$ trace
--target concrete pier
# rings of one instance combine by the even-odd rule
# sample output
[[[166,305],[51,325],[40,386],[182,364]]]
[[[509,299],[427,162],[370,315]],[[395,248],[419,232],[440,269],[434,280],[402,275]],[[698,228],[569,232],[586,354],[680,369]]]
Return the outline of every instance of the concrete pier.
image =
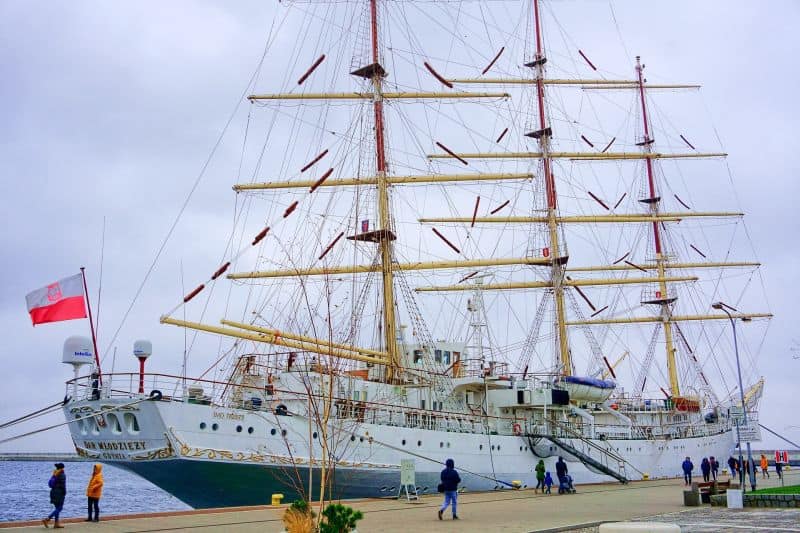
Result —
[[[752,517],[754,529],[763,530],[759,525],[765,519],[755,515],[766,510],[730,510],[710,507],[688,508],[683,506],[683,480],[676,479],[634,482],[628,485],[610,484],[579,486],[575,495],[536,494],[531,490],[460,494],[458,505],[459,521],[452,521],[447,510],[443,521],[438,520],[437,511],[442,499],[439,495],[424,496],[420,501],[408,503],[404,500],[377,499],[355,500],[346,503],[364,512],[365,517],[358,525],[359,532],[411,532],[434,531],[473,532],[500,531],[526,533],[534,531],[566,531],[571,530],[596,531],[600,523],[613,521],[642,520],[681,524],[684,516],[692,528],[682,531],[724,531],[726,524],[739,531],[748,524],[748,517]],[[89,524],[78,520],[64,520],[66,528],[73,531],[111,532],[137,532],[171,530],[254,532],[276,533],[283,530],[281,518],[286,506],[272,507],[260,506],[246,508],[202,510],[130,516],[102,517],[102,522]],[[785,526],[774,526],[783,531],[800,531],[800,509],[775,510],[770,516]],[[0,528],[43,529],[41,521],[22,523],[1,523]],[[800,484],[800,472],[787,472],[786,484]],[[769,480],[759,480],[761,488],[780,485],[773,475]],[[703,529],[706,518],[713,521],[713,527]]]

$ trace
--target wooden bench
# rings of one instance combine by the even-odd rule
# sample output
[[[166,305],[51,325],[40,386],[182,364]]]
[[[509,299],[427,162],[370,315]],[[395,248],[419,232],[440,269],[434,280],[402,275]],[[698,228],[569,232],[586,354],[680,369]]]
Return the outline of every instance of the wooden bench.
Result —
[[[695,482],[692,483],[692,492],[699,493],[701,503],[710,503],[710,495],[725,494],[730,487],[731,483],[729,479],[728,481]]]

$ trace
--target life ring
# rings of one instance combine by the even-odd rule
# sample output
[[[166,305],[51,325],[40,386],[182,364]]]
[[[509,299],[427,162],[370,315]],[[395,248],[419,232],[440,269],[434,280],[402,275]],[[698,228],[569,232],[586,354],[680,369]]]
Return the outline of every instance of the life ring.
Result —
[[[514,423],[512,427],[513,433],[516,435],[521,435],[521,428],[520,424],[516,423]]]

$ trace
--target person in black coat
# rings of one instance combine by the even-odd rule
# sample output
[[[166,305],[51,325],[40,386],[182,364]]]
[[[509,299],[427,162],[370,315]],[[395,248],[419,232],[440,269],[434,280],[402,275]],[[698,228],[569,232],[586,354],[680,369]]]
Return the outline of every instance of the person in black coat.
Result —
[[[703,477],[704,482],[710,482],[711,467],[711,463],[708,459],[704,457],[701,462],[701,469]]]
[[[568,468],[566,463],[560,455],[556,464],[556,472],[559,483],[564,483],[564,478],[568,472]]]
[[[682,468],[684,476],[685,485],[691,485],[692,481],[692,473],[694,466],[688,455],[682,464]]]
[[[441,521],[443,513],[448,506],[452,503],[452,514],[453,520],[458,520],[457,511],[457,493],[458,485],[461,481],[459,473],[454,469],[454,459],[446,459],[446,468],[442,471],[440,476],[441,482],[441,490],[444,494],[444,500],[443,504],[438,512],[438,517]]]
[[[63,507],[66,494],[66,476],[64,470],[65,467],[63,463],[56,463],[54,471],[48,483],[50,490],[50,502],[54,505],[54,509],[49,516],[42,520],[44,526],[47,528],[51,519],[55,519],[54,528],[63,528],[60,522],[60,513]]]
[[[712,478],[715,482],[717,479],[719,467],[720,466],[718,461],[716,460],[714,456],[711,456],[709,460],[711,468],[711,472]]]

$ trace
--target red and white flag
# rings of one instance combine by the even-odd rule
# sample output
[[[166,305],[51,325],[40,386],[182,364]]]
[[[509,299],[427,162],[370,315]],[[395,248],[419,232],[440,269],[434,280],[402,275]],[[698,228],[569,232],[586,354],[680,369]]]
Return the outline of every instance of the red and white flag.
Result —
[[[81,273],[73,276],[63,279],[36,290],[26,295],[27,308],[32,320],[33,325],[44,323],[69,320],[87,317],[85,305],[83,284]]]

